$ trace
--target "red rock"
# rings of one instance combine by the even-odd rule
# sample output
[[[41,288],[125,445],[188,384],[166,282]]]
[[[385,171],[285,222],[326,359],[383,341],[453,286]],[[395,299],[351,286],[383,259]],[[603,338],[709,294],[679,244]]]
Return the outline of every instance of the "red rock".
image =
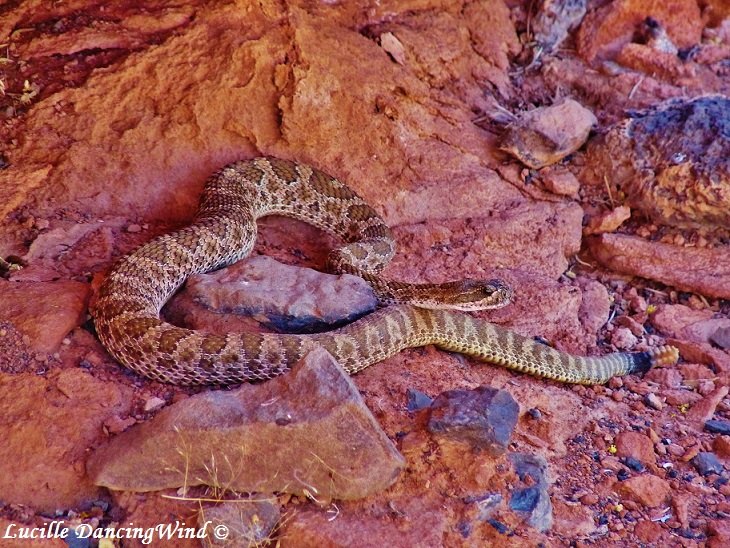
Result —
[[[669,339],[667,343],[677,347],[681,355],[685,360],[711,365],[721,374],[730,374],[730,355],[724,351],[712,347],[708,344],[696,343],[675,339]]]
[[[0,376],[0,399],[3,403],[3,412],[0,416],[0,432],[3,442],[0,446],[0,499],[50,512],[63,508],[75,507],[98,499],[101,493],[86,475],[84,469],[88,447],[97,442],[104,421],[119,414],[128,414],[130,410],[130,399],[129,389],[108,381],[100,381],[78,367],[54,372],[47,378],[31,375]]]
[[[222,486],[239,491],[262,492],[284,491],[299,495],[312,494],[318,499],[356,499],[384,489],[396,480],[405,462],[365,405],[352,380],[324,349],[312,350],[286,374],[262,384],[246,384],[235,390],[202,392],[166,407],[152,419],[120,434],[95,451],[87,463],[88,474],[94,483],[117,490],[153,491],[171,487],[203,485]]]
[[[730,522],[726,519],[716,519],[708,521],[709,544],[707,545],[711,548],[722,548],[728,546],[730,543]]]
[[[615,319],[615,324],[621,327],[625,327],[629,329],[634,336],[639,337],[645,334],[645,330],[644,326],[633,318],[629,316],[620,316]]]
[[[663,392],[667,404],[674,406],[682,406],[695,404],[701,400],[702,396],[695,392],[682,389],[665,389]]]
[[[408,501],[398,500],[393,504],[405,516],[420,516],[421,527],[401,526],[397,520],[385,520],[373,515],[357,516],[342,512],[336,519],[329,519],[323,511],[304,508],[295,512],[283,523],[280,533],[292,546],[330,547],[343,546],[357,546],[367,539],[374,546],[441,546],[448,525],[443,514],[429,497],[422,497],[421,500]]]
[[[674,493],[672,496],[672,504],[674,508],[677,519],[683,528],[687,529],[689,526],[689,506],[692,499],[687,493]]]
[[[552,529],[555,533],[570,538],[590,536],[596,529],[596,525],[594,519],[594,512],[589,508],[577,503],[569,503],[561,501],[553,501],[554,522]]]
[[[690,0],[683,0],[670,4],[656,1],[648,2],[637,0],[619,0],[605,5],[588,13],[581,24],[576,38],[579,54],[589,62],[598,57],[602,59],[611,58],[626,44],[631,42],[640,23],[648,17],[653,17],[665,27],[672,40],[680,47],[692,46],[700,42],[703,25],[700,12],[696,3]]]
[[[182,314],[186,325],[192,328],[212,330],[210,316],[217,315],[220,320],[222,332],[230,331],[229,317],[222,314],[238,314],[246,316],[265,316],[270,322],[286,331],[290,324],[297,328],[317,326],[320,330],[331,329],[334,324],[353,319],[375,309],[377,300],[370,286],[361,278],[349,274],[337,275],[317,271],[312,269],[283,264],[267,256],[255,256],[216,271],[192,276],[187,280],[185,288],[177,302],[175,314]]]
[[[641,542],[651,545],[658,542],[663,533],[663,531],[659,523],[648,520],[640,520],[636,525],[633,532]]]
[[[644,240],[634,236],[612,233],[592,237],[588,239],[589,246],[593,254],[600,263],[614,271],[660,281],[681,290],[699,293],[711,297],[730,299],[730,257],[724,249],[692,248]]]
[[[546,189],[555,194],[577,198],[580,188],[580,183],[573,173],[565,169],[559,169],[548,167],[540,170],[540,177]]]
[[[713,443],[713,449],[718,456],[725,459],[730,459],[730,435],[722,435],[716,437]]]
[[[713,379],[716,375],[710,368],[705,365],[694,363],[686,363],[679,366],[680,370],[685,381],[694,381],[702,379]]]
[[[584,144],[592,128],[598,122],[592,112],[573,99],[564,99],[555,105],[539,107],[520,114],[517,119],[508,125],[501,138],[500,149],[508,152],[530,168],[537,169],[556,163],[575,151]]]
[[[712,318],[712,311],[705,309],[695,310],[687,306],[678,304],[674,305],[663,304],[658,306],[656,311],[650,316],[652,325],[663,334],[670,337],[681,337],[687,327],[695,323],[708,320]]]
[[[55,352],[68,333],[83,322],[89,291],[88,284],[72,281],[44,282],[8,282],[0,280],[0,300],[3,304],[0,314],[0,321],[10,322],[22,333],[28,336],[28,345],[32,351],[49,354]],[[5,359],[12,360],[12,356],[0,356],[0,363]]]
[[[589,493],[580,498],[580,502],[585,505],[588,506],[596,504],[600,501],[599,496],[594,493]]]
[[[621,351],[633,349],[632,348],[637,344],[638,340],[636,336],[627,328],[621,327],[614,330],[611,336],[611,344]]]
[[[730,318],[713,318],[702,321],[699,321],[686,326],[682,332],[681,337],[693,342],[706,343],[714,342],[713,338],[716,333],[720,332],[724,329],[730,329]]]
[[[701,429],[704,425],[704,422],[712,418],[718,405],[728,394],[730,390],[729,386],[721,386],[698,402],[694,404],[687,414],[687,420],[695,422]]]
[[[654,464],[656,458],[654,450],[654,445],[649,437],[637,432],[630,432],[621,432],[616,438],[615,442],[617,450],[616,455],[620,457],[632,457],[637,459],[646,465]]]
[[[579,317],[581,322],[589,333],[597,333],[600,328],[603,327],[608,319],[611,305],[609,295],[604,285],[593,280],[578,279],[582,290],[582,300],[579,312]]]
[[[432,229],[422,223],[400,225],[393,230],[398,240],[408,242],[408,248],[399,249],[390,272],[396,272],[399,264],[429,264],[437,260],[449,270],[457,269],[473,276],[487,268],[501,267],[523,270],[556,279],[568,268],[569,258],[580,250],[582,209],[574,204],[553,204],[542,202],[533,204],[519,204],[503,212],[488,217],[471,219],[466,226],[463,220],[443,220],[438,223],[442,229],[448,229],[443,237],[435,238]],[[443,248],[455,250],[463,249],[470,257],[458,256],[444,256]],[[485,255],[489,257],[489,262],[484,260]]]
[[[608,232],[613,232],[622,224],[631,217],[631,211],[629,207],[625,206],[620,206],[599,216],[592,217],[584,230],[584,235],[598,234]]]
[[[668,80],[691,77],[696,71],[694,65],[685,63],[673,52],[658,51],[654,48],[643,44],[630,43],[624,46],[616,58],[617,62],[638,72],[642,72],[651,76]]]
[[[652,508],[656,507],[665,502],[670,492],[670,486],[666,481],[656,476],[649,474],[644,474],[632,477],[618,484],[618,489],[620,493],[638,502],[647,507]]]
[[[672,368],[653,368],[644,377],[645,380],[655,382],[666,388],[677,388],[681,386],[682,378],[680,372]]]

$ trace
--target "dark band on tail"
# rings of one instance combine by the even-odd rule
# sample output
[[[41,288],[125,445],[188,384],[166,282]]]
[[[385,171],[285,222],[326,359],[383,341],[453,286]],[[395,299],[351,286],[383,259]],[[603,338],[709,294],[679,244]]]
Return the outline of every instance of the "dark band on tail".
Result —
[[[675,364],[679,358],[679,353],[677,348],[672,346],[663,346],[644,352],[629,354],[633,362],[630,373],[644,373],[655,366],[666,366]]]

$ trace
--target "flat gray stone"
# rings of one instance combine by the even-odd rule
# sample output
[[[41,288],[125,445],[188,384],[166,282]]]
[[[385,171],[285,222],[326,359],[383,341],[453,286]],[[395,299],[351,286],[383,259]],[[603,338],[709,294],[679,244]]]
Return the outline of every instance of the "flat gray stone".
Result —
[[[164,409],[149,421],[125,431],[97,450],[87,462],[87,472],[96,484],[116,490],[147,491],[198,485],[207,485],[245,492],[286,492],[323,501],[330,499],[357,499],[385,489],[393,483],[406,463],[367,408],[351,379],[324,349],[315,349],[283,376],[257,385],[244,385],[233,391],[211,391],[198,394]]]
[[[376,308],[377,300],[370,286],[361,278],[347,274],[337,275],[320,272],[312,269],[286,265],[266,256],[256,256],[217,271],[193,276],[187,281],[185,290],[194,301],[217,313],[266,317],[266,323],[275,328],[287,331],[327,330],[339,325],[353,321]]]

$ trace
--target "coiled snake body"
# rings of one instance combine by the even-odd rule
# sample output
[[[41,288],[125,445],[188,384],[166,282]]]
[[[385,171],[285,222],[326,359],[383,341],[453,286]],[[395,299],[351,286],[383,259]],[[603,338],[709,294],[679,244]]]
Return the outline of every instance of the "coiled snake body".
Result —
[[[438,285],[416,285],[385,281],[377,275],[394,254],[392,233],[374,210],[338,180],[306,165],[267,157],[229,164],[210,178],[204,190],[197,216],[190,225],[175,232],[157,237],[120,261],[103,281],[91,310],[99,338],[110,353],[125,366],[151,379],[182,385],[224,385],[271,378],[286,371],[316,345],[325,347],[350,374],[408,348],[429,344],[542,377],[585,384],[606,382],[612,376],[645,370],[658,363],[675,363],[678,352],[672,347],[661,347],[645,353],[619,353],[593,358],[571,356],[487,322],[446,308],[466,310],[504,306],[512,294],[501,281],[478,282],[471,280]],[[369,282],[385,307],[337,331],[311,335],[240,333],[213,335],[174,326],[159,319],[160,308],[190,275],[222,267],[249,255],[256,238],[256,219],[273,213],[299,218],[340,237],[347,244],[333,251],[328,260],[333,270],[360,275]]]

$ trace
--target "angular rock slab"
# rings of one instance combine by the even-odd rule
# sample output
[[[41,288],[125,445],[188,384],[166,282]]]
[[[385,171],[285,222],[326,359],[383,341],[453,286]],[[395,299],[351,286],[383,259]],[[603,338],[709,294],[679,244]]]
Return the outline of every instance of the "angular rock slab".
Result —
[[[621,234],[603,234],[588,238],[588,244],[595,258],[604,266],[614,271],[655,280],[684,291],[695,292],[706,296],[726,299],[730,298],[730,255],[726,247],[710,248],[690,248],[659,242],[648,241],[638,237]]]
[[[337,275],[320,272],[312,269],[286,265],[266,256],[257,256],[235,263],[227,268],[208,273],[193,276],[186,282],[186,288],[193,300],[218,313],[230,313],[266,316],[271,326],[287,331],[306,331],[332,329],[332,326],[350,322],[375,309],[377,305],[377,299],[369,284],[359,277],[347,274]]]
[[[315,349],[283,376],[259,385],[245,385],[233,391],[213,391],[200,393],[166,408],[149,421],[122,433],[97,450],[87,462],[87,472],[95,483],[115,490],[148,491],[204,484],[244,492],[285,492],[313,497],[317,500],[362,498],[391,486],[405,465],[405,461],[367,408],[351,379],[324,349]]]

